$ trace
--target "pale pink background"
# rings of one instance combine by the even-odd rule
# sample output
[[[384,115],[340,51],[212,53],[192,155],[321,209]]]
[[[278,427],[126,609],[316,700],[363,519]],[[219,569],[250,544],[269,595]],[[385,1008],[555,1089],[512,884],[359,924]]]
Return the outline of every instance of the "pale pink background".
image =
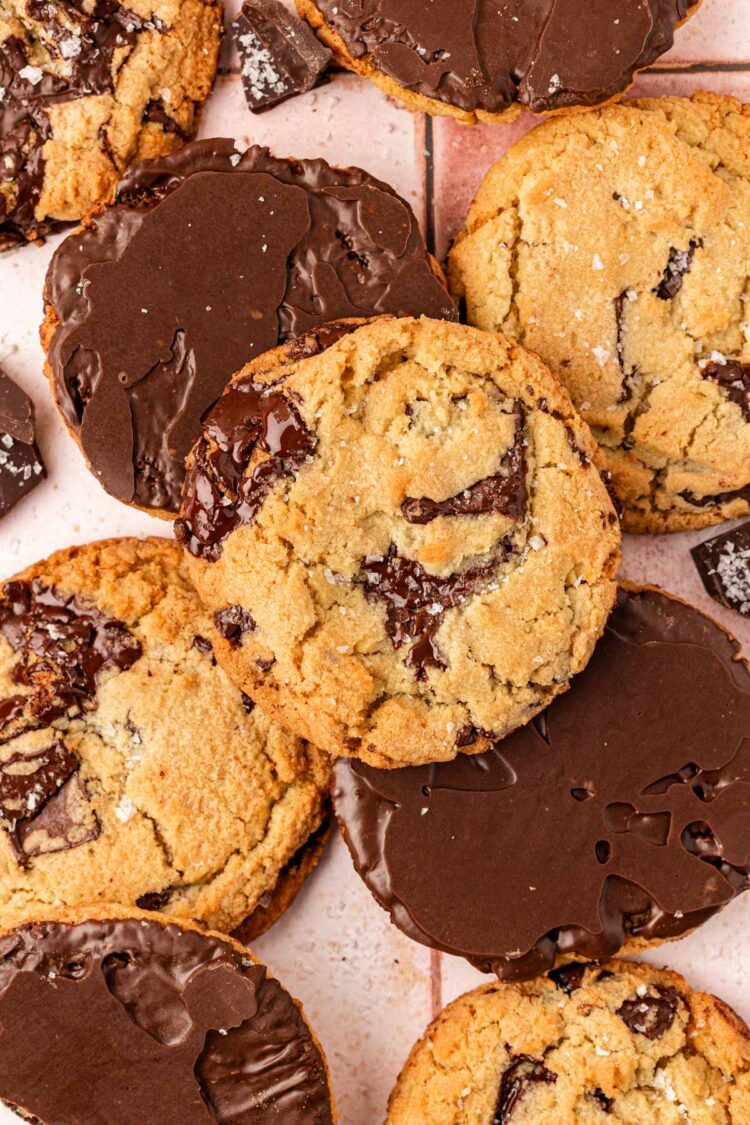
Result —
[[[293,909],[255,948],[304,1004],[329,1056],[342,1125],[375,1125],[383,1120],[387,1097],[410,1046],[440,1005],[485,979],[458,959],[433,954],[395,931],[354,874],[342,843],[337,838]],[[441,255],[459,226],[472,193],[487,166],[534,122],[527,115],[512,127],[467,129],[444,120],[429,122],[394,105],[367,83],[349,75],[336,75],[329,85],[256,118],[247,112],[232,50],[226,49],[224,67],[203,118],[201,135],[222,135],[271,145],[279,155],[323,156],[337,163],[359,165],[390,182],[411,202]],[[171,534],[169,525],[130,510],[108,497],[96,484],[57,417],[42,375],[42,353],[37,338],[43,279],[57,237],[41,248],[29,247],[0,258],[0,362],[35,398],[49,478],[0,525],[0,577],[58,548],[99,537],[126,534]],[[702,87],[750,98],[750,9],[744,0],[705,0],[702,10],[680,33],[674,52],[637,83],[637,93],[687,93]],[[696,985],[716,991],[750,1020],[750,896],[746,896],[689,938],[656,951],[648,959],[683,970]],[[719,611],[703,593],[687,551],[703,535],[628,540],[623,571],[628,577],[657,583],[714,613],[750,647],[750,625],[734,613]],[[18,1120],[0,1109],[0,1123]]]

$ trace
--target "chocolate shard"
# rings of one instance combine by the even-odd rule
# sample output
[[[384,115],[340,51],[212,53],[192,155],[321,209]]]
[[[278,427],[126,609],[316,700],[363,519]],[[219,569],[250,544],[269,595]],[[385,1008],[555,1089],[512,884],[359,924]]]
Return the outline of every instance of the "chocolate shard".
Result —
[[[719,361],[711,361],[703,367],[701,373],[703,378],[717,384],[725,394],[727,398],[738,405],[742,411],[745,420],[750,421],[750,361],[734,359],[723,359]]]
[[[0,368],[0,518],[8,512],[47,475],[35,438],[34,409],[31,400],[13,380]]]
[[[616,1012],[632,1032],[640,1034],[651,1040],[659,1039],[671,1028],[677,1011],[679,1000],[678,994],[674,989],[657,986],[655,995],[649,993],[626,1000]]]
[[[246,0],[239,16],[231,26],[241,61],[241,75],[247,104],[252,112],[262,112],[295,95],[307,92],[320,82],[332,58],[332,52],[319,41],[310,28],[291,12],[278,0]]]
[[[19,863],[24,866],[31,859],[39,856],[73,849],[96,839],[100,832],[99,820],[89,800],[87,789],[79,773],[75,772],[42,807],[36,816],[18,823],[12,835],[13,844]]]
[[[746,522],[720,535],[709,538],[692,549],[691,554],[706,591],[718,603],[745,616],[750,616],[750,522]]]
[[[690,271],[696,250],[703,247],[702,239],[692,239],[686,251],[674,248],[670,251],[669,258],[661,280],[654,291],[660,300],[666,301],[674,299],[680,291],[685,277]]]
[[[536,1084],[555,1084],[558,1076],[545,1067],[542,1061],[526,1055],[519,1055],[512,1058],[509,1066],[502,1075],[497,1104],[493,1118],[493,1125],[506,1125],[511,1119],[514,1109]]]
[[[497,473],[471,485],[460,493],[443,501],[437,501],[427,498],[406,498],[401,505],[401,512],[408,523],[422,525],[432,522],[438,517],[473,516],[496,513],[507,516],[516,521],[521,521],[526,515],[528,500],[523,410],[519,403],[515,410],[515,433],[513,443],[503,456]]]

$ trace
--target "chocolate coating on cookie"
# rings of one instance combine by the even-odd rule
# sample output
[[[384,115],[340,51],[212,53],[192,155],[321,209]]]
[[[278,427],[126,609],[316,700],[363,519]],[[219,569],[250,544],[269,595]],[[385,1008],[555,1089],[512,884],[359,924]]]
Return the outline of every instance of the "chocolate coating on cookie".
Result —
[[[695,609],[655,591],[623,591],[591,662],[570,689],[540,717],[479,757],[459,757],[453,762],[388,772],[346,759],[335,764],[335,808],[359,872],[399,927],[416,940],[466,958],[510,981],[529,978],[549,968],[562,953],[600,959],[616,952],[631,935],[650,941],[681,935],[706,919],[746,887],[750,870],[750,677],[730,637]]]
[[[532,0],[500,4],[493,0],[442,0],[425,5],[424,0],[360,0],[356,3],[336,0],[314,0],[328,27],[341,37],[351,58],[366,61],[406,90],[469,112],[501,113],[517,101],[539,113],[567,108],[600,104],[625,91],[637,70],[648,65],[671,47],[675,28],[695,6],[694,0]]]
[[[36,442],[33,405],[30,398],[0,368],[0,518],[10,511],[20,499],[34,488],[47,474]]]
[[[324,1061],[297,1005],[266,970],[220,938],[141,918],[77,923],[43,922],[15,930],[0,941],[0,1099],[45,1125],[63,1121],[99,1121],[114,1125],[159,1121],[163,1125],[207,1125],[213,1122],[241,1125],[264,1125],[277,1120],[288,1125],[331,1125],[333,1117]]]
[[[177,511],[186,457],[199,435],[203,417],[220,395],[230,376],[264,351],[332,319],[390,313],[455,318],[456,309],[432,268],[412,209],[387,186],[357,169],[336,170],[323,161],[283,161],[257,146],[240,155],[229,140],[198,142],[163,160],[144,163],[121,180],[115,203],[62,245],[54,257],[47,278],[47,301],[59,323],[48,352],[59,407],[103,486],[119,499],[150,509]]]

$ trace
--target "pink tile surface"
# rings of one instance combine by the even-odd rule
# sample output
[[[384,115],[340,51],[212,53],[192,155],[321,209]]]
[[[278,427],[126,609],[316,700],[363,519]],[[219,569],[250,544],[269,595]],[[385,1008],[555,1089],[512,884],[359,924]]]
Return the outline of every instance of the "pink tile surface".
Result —
[[[257,944],[257,952],[303,1001],[328,1053],[343,1125],[375,1125],[383,1120],[387,1096],[411,1044],[438,1006],[484,978],[457,959],[432,954],[396,932],[356,878],[341,840],[336,840],[292,911]],[[244,142],[269,144],[279,155],[322,156],[342,164],[357,164],[390,182],[407,197],[424,221],[427,194],[434,202],[426,229],[434,230],[437,252],[442,254],[461,223],[472,194],[488,166],[535,121],[527,115],[511,127],[465,129],[441,118],[426,126],[423,118],[404,111],[361,80],[338,73],[328,85],[259,117],[247,112],[232,50],[225,51],[224,71],[202,118],[202,135],[228,135]],[[44,274],[56,240],[41,248],[32,247],[0,257],[0,363],[35,397],[50,478],[0,525],[0,575],[6,575],[57,548],[103,536],[127,534],[171,534],[170,527],[109,499],[93,481],[55,412],[42,373],[42,355],[37,336]],[[705,0],[702,10],[680,32],[674,49],[656,72],[640,77],[635,91],[642,94],[687,93],[702,86],[750,99],[750,9],[745,0]],[[691,937],[653,952],[648,959],[684,970],[698,985],[716,990],[750,1019],[750,987],[745,950],[750,942],[750,897],[735,904]],[[633,579],[656,582],[714,614],[741,636],[750,651],[750,624],[710,604],[692,567],[687,548],[704,534],[627,541],[623,573]],[[0,1108],[0,1123],[18,1120]]]

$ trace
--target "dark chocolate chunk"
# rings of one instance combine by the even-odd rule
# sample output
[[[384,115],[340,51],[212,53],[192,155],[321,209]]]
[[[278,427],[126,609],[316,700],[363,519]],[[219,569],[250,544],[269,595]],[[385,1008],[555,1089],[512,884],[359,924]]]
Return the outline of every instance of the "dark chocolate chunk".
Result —
[[[28,396],[0,368],[0,518],[10,511],[21,498],[29,492],[47,475],[35,439],[33,404]]]
[[[571,962],[549,972],[548,976],[566,995],[570,995],[582,985],[586,970],[588,966],[584,963],[578,962]]]
[[[647,1038],[653,1040],[660,1038],[671,1028],[676,1014],[679,1000],[677,992],[672,988],[656,987],[657,996],[647,993],[624,1002],[616,1012],[632,1031],[643,1035]]]
[[[577,105],[594,105],[606,102],[629,86],[636,70],[649,65],[672,45],[675,27],[695,6],[694,0],[543,0],[517,4],[499,4],[494,0],[440,0],[426,5],[423,0],[358,0],[353,4],[336,0],[314,0],[329,27],[342,38],[352,58],[364,60],[408,90],[468,111],[501,112],[517,101],[539,113]]]
[[[591,660],[566,693],[547,708],[544,724],[531,722],[480,755],[459,754],[455,761],[396,770],[379,770],[355,760],[338,760],[334,767],[334,807],[359,874],[397,925],[416,941],[469,959],[476,966],[508,980],[525,980],[553,968],[560,956],[603,961],[617,953],[631,936],[649,941],[677,936],[692,930],[747,888],[750,874],[750,676],[733,639],[700,612],[657,591],[623,591]],[[574,962],[554,972],[553,980],[565,991],[579,986],[583,971]],[[410,617],[394,603],[392,629],[408,631]],[[405,606],[414,594],[407,589],[402,596]]]
[[[506,1125],[511,1119],[514,1110],[527,1093],[537,1084],[554,1084],[557,1080],[557,1076],[545,1067],[542,1061],[526,1055],[520,1055],[514,1057],[502,1077],[497,1104],[493,1118],[493,1125]]]
[[[140,909],[157,912],[161,911],[169,902],[172,897],[175,888],[170,886],[156,892],[149,892],[142,895],[136,900],[136,906]]]
[[[159,20],[146,21],[113,0],[96,0],[90,9],[66,0],[49,3],[44,0],[29,0],[26,7],[29,16],[44,26],[44,48],[66,76],[57,75],[32,63],[26,42],[12,35],[0,42],[0,165],[0,181],[12,186],[9,204],[0,195],[0,251],[39,236],[55,224],[48,221],[41,224],[34,217],[43,182],[45,165],[43,147],[51,135],[49,109],[55,105],[92,94],[101,94],[113,88],[112,68],[115,52],[132,47],[139,32],[145,29],[162,30]]]
[[[363,559],[361,576],[368,600],[385,603],[387,633],[397,649],[408,643],[411,647],[405,661],[408,666],[414,668],[418,679],[425,680],[428,667],[445,668],[435,639],[446,610],[460,605],[470,596],[491,581],[497,571],[499,561],[493,560],[444,577],[430,574],[417,562],[400,556],[392,543],[386,557],[371,557]]]
[[[706,591],[717,602],[746,616],[750,616],[750,521],[723,533],[705,540],[690,551]]]
[[[276,980],[220,938],[149,920],[129,919],[67,923],[39,923],[16,930],[3,942],[0,957],[0,1100],[39,1122],[107,1121],[107,1125],[142,1125],[145,1121],[169,1125],[267,1125],[274,1120],[289,1125],[332,1125],[333,1115],[325,1063],[297,1005]]]
[[[728,359],[723,362],[711,361],[703,367],[701,373],[703,378],[719,385],[727,398],[739,406],[746,420],[750,422],[750,361]]]
[[[520,522],[526,515],[528,496],[526,473],[525,438],[522,407],[517,406],[515,413],[515,436],[513,444],[503,456],[498,473],[479,481],[465,489],[460,493],[443,501],[436,501],[426,498],[406,498],[401,505],[401,512],[408,523],[424,525],[440,517],[499,513]]]
[[[47,277],[47,299],[60,321],[49,350],[58,404],[103,486],[120,500],[171,513],[179,509],[185,457],[201,434],[203,420],[234,373],[266,350],[337,318],[395,314],[456,318],[456,307],[435,274],[413,211],[386,185],[357,169],[334,169],[323,161],[276,160],[265,148],[251,148],[241,155],[230,140],[198,141],[165,158],[148,161],[130,170],[120,182],[115,203],[63,243],[53,257]]]
[[[606,1113],[609,1113],[613,1104],[612,1099],[607,1096],[600,1088],[596,1088],[591,1095],[599,1104],[603,1108]]]
[[[17,823],[11,834],[11,840],[17,860],[24,867],[30,859],[42,855],[69,850],[96,839],[100,832],[99,820],[89,800],[87,788],[76,770],[59,789],[47,799],[36,814]]]
[[[234,605],[215,612],[213,617],[216,628],[222,637],[228,641],[232,648],[240,647],[245,634],[254,630],[256,626],[251,614],[238,605]]]
[[[332,52],[319,41],[309,27],[277,0],[246,0],[239,16],[231,26],[241,61],[241,75],[248,107],[254,112],[261,112],[295,95],[309,91],[320,81],[331,60]]]
[[[703,247],[702,239],[695,239],[690,241],[687,250],[672,249],[662,278],[655,291],[657,296],[664,301],[674,299],[681,290],[684,278],[690,271],[696,250]]]

